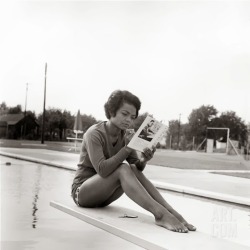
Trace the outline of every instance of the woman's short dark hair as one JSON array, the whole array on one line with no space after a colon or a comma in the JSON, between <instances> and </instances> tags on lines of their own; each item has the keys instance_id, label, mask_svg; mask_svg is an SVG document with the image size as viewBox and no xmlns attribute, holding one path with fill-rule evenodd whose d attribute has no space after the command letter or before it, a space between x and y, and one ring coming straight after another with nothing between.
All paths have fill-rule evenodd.
<instances>
[{"instance_id":1,"label":"woman's short dark hair","mask_svg":"<svg viewBox=\"0 0 250 250\"><path fill-rule=\"evenodd\" d=\"M119 108L125 103L127 103L133 105L136 109L136 117L138 117L138 115L141 105L139 98L128 91L117 90L113 92L112 92L108 100L105 104L104 106L105 112L106 117L110 120L111 116L116 116L116 113Z\"/></svg>"}]
</instances>

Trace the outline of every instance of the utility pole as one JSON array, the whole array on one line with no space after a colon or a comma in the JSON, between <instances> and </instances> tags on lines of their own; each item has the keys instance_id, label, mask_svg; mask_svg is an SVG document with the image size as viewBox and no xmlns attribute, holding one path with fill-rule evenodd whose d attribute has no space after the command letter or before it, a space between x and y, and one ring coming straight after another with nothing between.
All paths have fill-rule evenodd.
<instances>
[{"instance_id":1,"label":"utility pole","mask_svg":"<svg viewBox=\"0 0 250 250\"><path fill-rule=\"evenodd\" d=\"M44 89L44 99L43 112L42 127L41 143L42 144L44 144L44 137L45 121L45 113L46 97L46 86L47 70L47 63L45 63L45 74Z\"/></svg>"},{"instance_id":2,"label":"utility pole","mask_svg":"<svg viewBox=\"0 0 250 250\"><path fill-rule=\"evenodd\" d=\"M25 105L25 109L24 116L26 116L27 100L28 88L28 84L30 83L26 83L26 92Z\"/></svg>"},{"instance_id":3,"label":"utility pole","mask_svg":"<svg viewBox=\"0 0 250 250\"><path fill-rule=\"evenodd\" d=\"M180 124L181 114L179 114L179 118L178 129L178 140L177 145L179 151L179 147L180 133Z\"/></svg>"},{"instance_id":4,"label":"utility pole","mask_svg":"<svg viewBox=\"0 0 250 250\"><path fill-rule=\"evenodd\" d=\"M28 88L28 83L26 83L26 90L25 101L25 105L24 118L24 122L22 132L22 138L25 136L26 132L26 116L27 102Z\"/></svg>"}]
</instances>

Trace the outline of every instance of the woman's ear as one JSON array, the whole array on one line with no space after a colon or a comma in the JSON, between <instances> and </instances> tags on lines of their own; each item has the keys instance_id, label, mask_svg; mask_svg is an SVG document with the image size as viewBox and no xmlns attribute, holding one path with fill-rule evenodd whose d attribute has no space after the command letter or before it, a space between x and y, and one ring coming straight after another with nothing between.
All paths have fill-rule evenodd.
<instances>
[{"instance_id":1,"label":"woman's ear","mask_svg":"<svg viewBox=\"0 0 250 250\"><path fill-rule=\"evenodd\" d=\"M109 111L110 117L115 117L117 115L113 112Z\"/></svg>"}]
</instances>

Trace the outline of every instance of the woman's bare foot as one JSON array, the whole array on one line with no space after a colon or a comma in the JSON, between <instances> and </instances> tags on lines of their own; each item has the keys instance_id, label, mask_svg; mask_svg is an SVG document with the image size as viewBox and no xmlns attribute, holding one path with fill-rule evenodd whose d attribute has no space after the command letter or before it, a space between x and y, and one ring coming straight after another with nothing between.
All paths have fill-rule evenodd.
<instances>
[{"instance_id":1,"label":"woman's bare foot","mask_svg":"<svg viewBox=\"0 0 250 250\"><path fill-rule=\"evenodd\" d=\"M183 225L175 216L168 212L169 213L165 213L161 218L155 220L156 225L161 226L171 231L183 233L187 233L188 232L188 228Z\"/></svg>"},{"instance_id":2,"label":"woman's bare foot","mask_svg":"<svg viewBox=\"0 0 250 250\"><path fill-rule=\"evenodd\" d=\"M171 214L175 216L186 228L188 228L189 231L196 231L196 227L191 224L188 223L179 213L174 210L170 212L172 213Z\"/></svg>"},{"instance_id":3,"label":"woman's bare foot","mask_svg":"<svg viewBox=\"0 0 250 250\"><path fill-rule=\"evenodd\" d=\"M184 226L188 228L189 231L196 231L196 227L191 224L190 224L186 222L187 223L183 223Z\"/></svg>"}]
</instances>

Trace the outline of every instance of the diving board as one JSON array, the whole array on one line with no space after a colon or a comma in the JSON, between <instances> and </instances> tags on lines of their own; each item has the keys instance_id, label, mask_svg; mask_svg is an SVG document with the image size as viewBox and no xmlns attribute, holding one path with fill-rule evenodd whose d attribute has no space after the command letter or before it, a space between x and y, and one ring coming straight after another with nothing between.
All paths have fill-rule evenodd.
<instances>
[{"instance_id":1,"label":"diving board","mask_svg":"<svg viewBox=\"0 0 250 250\"><path fill-rule=\"evenodd\" d=\"M50 205L55 208L60 210L87 223L91 224L97 227L146 249L159 250L167 249L170 250L192 250L196 249L209 250L213 249L220 250L246 250L246 246L241 245L225 240L216 238L198 231L186 233L180 233L172 232L164 228L158 226L154 224L154 217L137 211L125 208L112 204L104 208L83 208L76 206L73 202L61 202L51 201ZM124 217L125 213L128 217ZM136 218L130 218L135 216Z\"/></svg>"}]
</instances>

